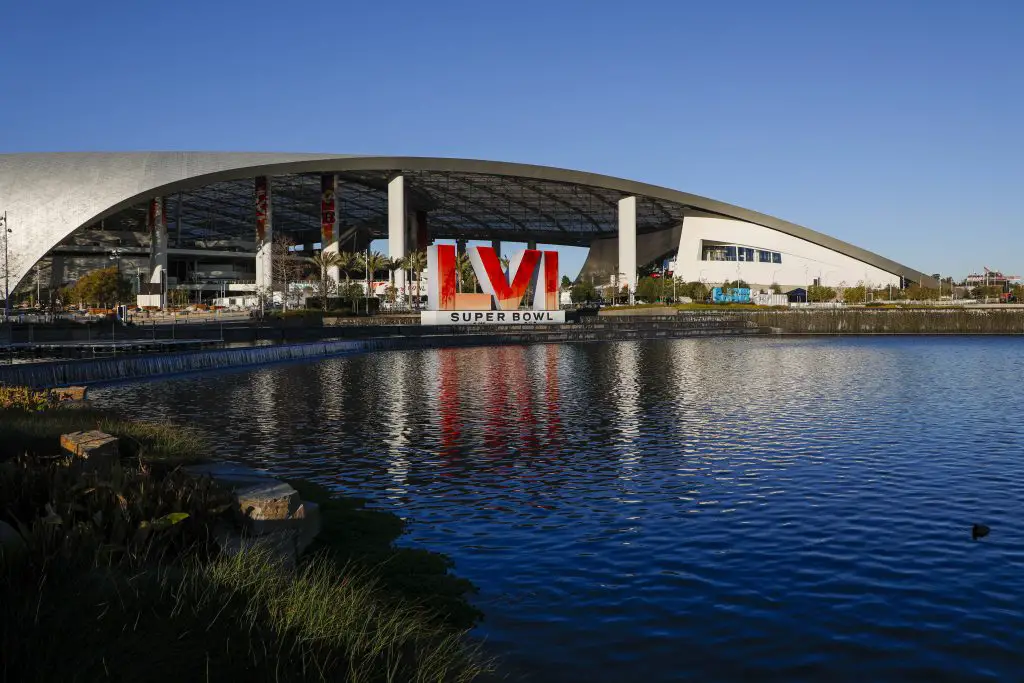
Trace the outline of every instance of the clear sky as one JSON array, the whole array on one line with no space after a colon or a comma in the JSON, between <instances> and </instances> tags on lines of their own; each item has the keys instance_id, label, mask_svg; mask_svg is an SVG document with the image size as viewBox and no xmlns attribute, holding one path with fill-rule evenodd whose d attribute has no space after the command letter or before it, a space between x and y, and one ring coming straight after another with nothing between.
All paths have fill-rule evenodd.
<instances>
[{"instance_id":1,"label":"clear sky","mask_svg":"<svg viewBox=\"0 0 1024 683\"><path fill-rule=\"evenodd\" d=\"M0 12L0 151L161 150L265 150L479 157L582 169L659 184L751 208L816 229L924 271L964 275L983 266L1024 273L1024 4L1023 0L715 0L608 0L431 0L263 2L106 0L77 2L7 0Z\"/></svg>"}]
</instances>

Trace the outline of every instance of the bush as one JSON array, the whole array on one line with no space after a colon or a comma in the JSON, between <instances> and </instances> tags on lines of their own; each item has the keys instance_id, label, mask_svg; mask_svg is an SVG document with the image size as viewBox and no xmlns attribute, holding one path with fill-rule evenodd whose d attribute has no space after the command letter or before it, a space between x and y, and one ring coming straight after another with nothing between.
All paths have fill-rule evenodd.
<instances>
[{"instance_id":1,"label":"bush","mask_svg":"<svg viewBox=\"0 0 1024 683\"><path fill-rule=\"evenodd\" d=\"M35 390L24 387L0 387L0 409L9 410L17 410L31 412L39 412L56 408L59 402L59 397L56 392L48 390Z\"/></svg>"},{"instance_id":2,"label":"bush","mask_svg":"<svg viewBox=\"0 0 1024 683\"><path fill-rule=\"evenodd\" d=\"M572 286L570 293L571 300L575 303L581 303L594 301L599 298L597 291L593 283L585 280L581 280Z\"/></svg>"}]
</instances>

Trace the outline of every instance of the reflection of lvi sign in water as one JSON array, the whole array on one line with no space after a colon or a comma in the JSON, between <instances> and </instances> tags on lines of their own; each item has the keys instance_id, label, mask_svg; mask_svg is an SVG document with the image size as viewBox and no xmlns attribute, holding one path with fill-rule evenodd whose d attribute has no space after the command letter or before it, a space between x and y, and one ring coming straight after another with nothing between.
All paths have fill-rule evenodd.
<instances>
[{"instance_id":1,"label":"reflection of lvi sign in water","mask_svg":"<svg viewBox=\"0 0 1024 683\"><path fill-rule=\"evenodd\" d=\"M428 310L421 313L421 324L487 324L560 323L565 321L564 311L558 310L558 292L559 280L557 252L527 249L511 256L506 274L494 248L486 246L471 247L467 250L475 274L483 293L461 293L457 292L456 250L454 245L434 245L427 248L427 266L430 275L428 283ZM531 283L535 283L532 310L520 311L519 307Z\"/></svg>"}]
</instances>

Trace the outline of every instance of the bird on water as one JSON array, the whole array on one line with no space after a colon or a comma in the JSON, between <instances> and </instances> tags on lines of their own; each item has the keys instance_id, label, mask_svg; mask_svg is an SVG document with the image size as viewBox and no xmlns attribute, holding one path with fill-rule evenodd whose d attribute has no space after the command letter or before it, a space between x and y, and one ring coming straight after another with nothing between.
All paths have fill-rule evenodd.
<instances>
[{"instance_id":1,"label":"bird on water","mask_svg":"<svg viewBox=\"0 0 1024 683\"><path fill-rule=\"evenodd\" d=\"M972 528L972 539L977 540L986 536L990 533L990 528L983 524L979 524L975 523Z\"/></svg>"}]
</instances>

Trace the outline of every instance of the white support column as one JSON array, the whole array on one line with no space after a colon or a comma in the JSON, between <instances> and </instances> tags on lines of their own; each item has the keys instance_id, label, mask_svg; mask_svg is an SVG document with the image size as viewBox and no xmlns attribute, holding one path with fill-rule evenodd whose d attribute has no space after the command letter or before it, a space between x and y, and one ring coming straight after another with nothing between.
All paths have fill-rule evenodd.
<instances>
[{"instance_id":1,"label":"white support column","mask_svg":"<svg viewBox=\"0 0 1024 683\"><path fill-rule=\"evenodd\" d=\"M151 290L155 287L155 293L159 293L159 305L161 309L166 307L166 284L168 261L168 237L165 207L165 203L162 197L151 199L148 217L150 232L150 257L149 261L150 273L149 281Z\"/></svg>"},{"instance_id":2,"label":"white support column","mask_svg":"<svg viewBox=\"0 0 1024 683\"><path fill-rule=\"evenodd\" d=\"M635 289L637 281L636 222L636 196L621 198L618 203L618 269L620 281L619 286L628 285L630 294L630 303L634 300Z\"/></svg>"},{"instance_id":3,"label":"white support column","mask_svg":"<svg viewBox=\"0 0 1024 683\"><path fill-rule=\"evenodd\" d=\"M256 216L256 281L257 295L267 297L267 301L271 301L273 284L272 257L273 224L272 217L272 185L271 178L267 176L256 177L255 186Z\"/></svg>"},{"instance_id":4,"label":"white support column","mask_svg":"<svg viewBox=\"0 0 1024 683\"><path fill-rule=\"evenodd\" d=\"M406 224L407 226L404 176L398 175L388 183L388 249L390 258L401 259L407 257L406 240ZM410 294L405 289L405 269L396 272L396 287L400 293Z\"/></svg>"}]
</instances>

